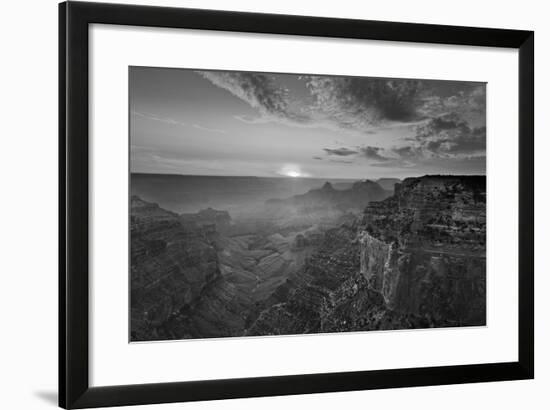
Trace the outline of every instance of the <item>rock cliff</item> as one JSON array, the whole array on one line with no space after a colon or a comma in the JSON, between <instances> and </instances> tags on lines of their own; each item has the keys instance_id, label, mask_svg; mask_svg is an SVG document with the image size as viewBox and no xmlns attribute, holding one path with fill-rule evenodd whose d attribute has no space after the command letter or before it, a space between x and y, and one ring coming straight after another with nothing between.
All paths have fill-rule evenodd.
<instances>
[{"instance_id":1,"label":"rock cliff","mask_svg":"<svg viewBox=\"0 0 550 410\"><path fill-rule=\"evenodd\" d=\"M238 290L222 278L215 242L218 236L215 225L221 221L227 222L223 215L212 210L183 217L161 208L156 204L144 201L135 195L131 199L130 221L131 237L131 296L131 341L192 337L197 334L209 334L207 329L221 329L228 334L233 334L237 328L241 330L244 324L238 303L234 303ZM188 311L201 312L193 315L193 320L186 320ZM214 218L210 222L207 218L208 214ZM178 325L184 321L186 326Z\"/></svg>"},{"instance_id":2,"label":"rock cliff","mask_svg":"<svg viewBox=\"0 0 550 410\"><path fill-rule=\"evenodd\" d=\"M360 254L360 269L372 290L381 294L387 307L395 311L431 317L435 320L457 325L480 325L485 323L485 282L486 260L485 248L486 218L485 177L473 176L426 176L421 178L409 178L396 185L395 195L382 202L372 203L366 208L359 230Z\"/></svg>"}]
</instances>

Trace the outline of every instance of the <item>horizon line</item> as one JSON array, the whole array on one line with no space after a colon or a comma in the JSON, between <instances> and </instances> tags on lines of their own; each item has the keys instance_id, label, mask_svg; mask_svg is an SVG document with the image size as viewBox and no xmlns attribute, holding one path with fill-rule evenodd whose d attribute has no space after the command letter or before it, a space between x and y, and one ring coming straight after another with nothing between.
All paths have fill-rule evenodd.
<instances>
[{"instance_id":1,"label":"horizon line","mask_svg":"<svg viewBox=\"0 0 550 410\"><path fill-rule=\"evenodd\" d=\"M303 176L293 177L282 175L267 176L247 175L225 175L203 174L185 174L173 173L151 172L143 172L129 171L130 175L140 175L163 176L195 177L231 178L261 178L282 179L297 180L301 179L332 180L369 180L392 179L396 179L402 181L408 178L419 178L429 176L447 176L451 177L468 176L482 176L486 177L486 173L466 174L440 173L432 173L434 174L427 173L415 176L397 177L385 176L376 178L360 177L325 177Z\"/></svg>"}]
</instances>

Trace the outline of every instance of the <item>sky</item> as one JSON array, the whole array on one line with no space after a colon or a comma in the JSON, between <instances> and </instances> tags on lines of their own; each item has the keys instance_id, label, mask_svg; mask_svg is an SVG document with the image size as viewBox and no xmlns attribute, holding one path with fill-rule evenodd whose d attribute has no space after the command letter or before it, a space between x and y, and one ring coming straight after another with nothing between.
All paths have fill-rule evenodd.
<instances>
[{"instance_id":1,"label":"sky","mask_svg":"<svg viewBox=\"0 0 550 410\"><path fill-rule=\"evenodd\" d=\"M289 74L140 67L130 67L129 76L130 159L132 172L198 175L214 175L359 179L389 177L399 178L429 174L485 174L486 152L486 83L431 80Z\"/></svg>"}]
</instances>

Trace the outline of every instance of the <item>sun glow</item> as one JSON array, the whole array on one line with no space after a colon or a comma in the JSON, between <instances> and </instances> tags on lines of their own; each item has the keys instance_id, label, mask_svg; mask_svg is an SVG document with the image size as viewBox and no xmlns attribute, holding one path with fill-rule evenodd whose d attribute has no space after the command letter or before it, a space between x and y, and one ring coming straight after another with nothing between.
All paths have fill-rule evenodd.
<instances>
[{"instance_id":1,"label":"sun glow","mask_svg":"<svg viewBox=\"0 0 550 410\"><path fill-rule=\"evenodd\" d=\"M285 164L278 172L279 175L281 175L292 178L306 177L310 176L308 174L304 173L298 165L294 164Z\"/></svg>"}]
</instances>

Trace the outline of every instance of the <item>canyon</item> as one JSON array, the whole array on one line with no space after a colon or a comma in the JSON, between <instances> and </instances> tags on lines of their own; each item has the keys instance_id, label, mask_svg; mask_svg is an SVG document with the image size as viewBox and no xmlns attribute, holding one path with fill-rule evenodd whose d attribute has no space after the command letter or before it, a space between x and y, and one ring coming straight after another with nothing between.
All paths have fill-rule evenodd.
<instances>
[{"instance_id":1,"label":"canyon","mask_svg":"<svg viewBox=\"0 0 550 410\"><path fill-rule=\"evenodd\" d=\"M391 190L375 181L333 182L325 181L302 192L285 197L262 197L263 202L246 215L210 207L180 214L176 208L169 210L136 194L131 197L130 234L131 238L130 273L131 341L292 334L485 325L486 235L485 176L446 176L432 175L388 182Z\"/></svg>"}]
</instances>

